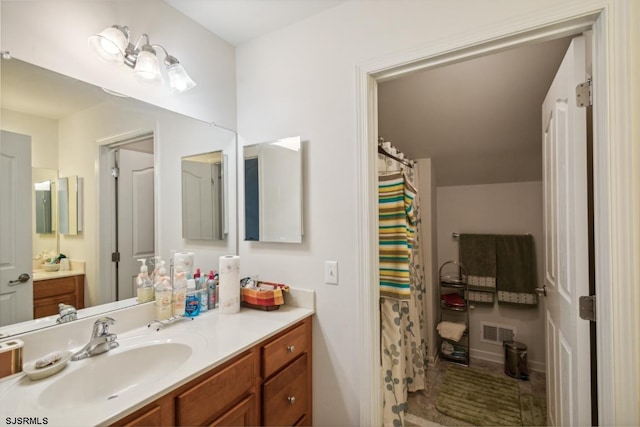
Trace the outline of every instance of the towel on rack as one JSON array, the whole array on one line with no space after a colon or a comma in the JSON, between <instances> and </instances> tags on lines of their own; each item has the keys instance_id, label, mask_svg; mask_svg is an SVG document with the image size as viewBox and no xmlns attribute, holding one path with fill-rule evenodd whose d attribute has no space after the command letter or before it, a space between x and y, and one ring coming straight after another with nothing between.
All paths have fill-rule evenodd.
<instances>
[{"instance_id":1,"label":"towel on rack","mask_svg":"<svg viewBox=\"0 0 640 427\"><path fill-rule=\"evenodd\" d=\"M443 338L455 341L459 341L466 330L466 325L463 323L445 321L441 321L437 326L437 330L440 336Z\"/></svg>"},{"instance_id":2,"label":"towel on rack","mask_svg":"<svg viewBox=\"0 0 640 427\"><path fill-rule=\"evenodd\" d=\"M489 292L495 293L496 289L496 235L472 234L460 234L459 241L459 257L460 261L467 270L469 289L474 291Z\"/></svg>"},{"instance_id":3,"label":"towel on rack","mask_svg":"<svg viewBox=\"0 0 640 427\"><path fill-rule=\"evenodd\" d=\"M536 273L536 265L534 241L532 235L501 235L496 237L497 285L497 298L499 303L537 306L537 297L535 290L537 280Z\"/></svg>"}]
</instances>

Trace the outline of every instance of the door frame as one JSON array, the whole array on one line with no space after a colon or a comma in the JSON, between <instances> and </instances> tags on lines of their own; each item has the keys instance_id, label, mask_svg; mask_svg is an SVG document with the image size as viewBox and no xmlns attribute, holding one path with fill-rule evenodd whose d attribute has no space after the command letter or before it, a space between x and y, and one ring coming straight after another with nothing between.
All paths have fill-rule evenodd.
<instances>
[{"instance_id":1,"label":"door frame","mask_svg":"<svg viewBox=\"0 0 640 427\"><path fill-rule=\"evenodd\" d=\"M98 204L96 223L99 228L98 232L97 249L97 261L99 272L97 279L100 284L113 284L116 273L115 264L111 260L111 254L115 245L115 213L113 208L115 201L115 193L110 170L113 157L113 146L145 136L153 137L154 161L154 188L157 196L159 186L158 163L158 129L139 129L133 131L97 140L98 148L98 157L96 165ZM98 304L102 304L116 302L116 290L114 286L108 286L100 285L98 289ZM155 214L154 235L155 252L158 253L159 205L159 197L154 197L154 210ZM123 302L118 306L125 306Z\"/></svg>"},{"instance_id":2,"label":"door frame","mask_svg":"<svg viewBox=\"0 0 640 427\"><path fill-rule=\"evenodd\" d=\"M640 418L640 412L637 403L640 398L640 385L628 378L640 378L639 353L640 332L637 326L640 321L640 293L633 285L640 282L640 268L634 263L639 254L640 214L637 199L640 150L634 150L631 117L633 107L631 67L638 64L633 62L631 23L640 16L639 9L624 0L604 0L590 4L586 2L549 8L543 16L513 18L502 24L445 39L438 43L358 64L356 68L356 121L358 194L357 207L358 221L357 238L358 258L357 273L360 361L360 425L381 425L381 376L379 366L380 342L379 288L378 256L377 179L376 171L377 145L377 82L418 70L472 58L505 49L593 30L594 219L596 286L598 320L596 324L598 383L598 412L600 425L635 424Z\"/></svg>"}]
</instances>

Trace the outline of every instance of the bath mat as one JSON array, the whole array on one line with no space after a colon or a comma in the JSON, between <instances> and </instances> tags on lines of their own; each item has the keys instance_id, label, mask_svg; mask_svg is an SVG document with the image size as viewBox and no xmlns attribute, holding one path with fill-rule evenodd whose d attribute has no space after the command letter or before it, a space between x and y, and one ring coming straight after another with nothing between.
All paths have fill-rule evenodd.
<instances>
[{"instance_id":1,"label":"bath mat","mask_svg":"<svg viewBox=\"0 0 640 427\"><path fill-rule=\"evenodd\" d=\"M509 378L490 375L469 368L452 365L447 368L444 379L437 398L436 407L439 412L451 417L466 421L477 426L523 426L519 388L517 380Z\"/></svg>"}]
</instances>

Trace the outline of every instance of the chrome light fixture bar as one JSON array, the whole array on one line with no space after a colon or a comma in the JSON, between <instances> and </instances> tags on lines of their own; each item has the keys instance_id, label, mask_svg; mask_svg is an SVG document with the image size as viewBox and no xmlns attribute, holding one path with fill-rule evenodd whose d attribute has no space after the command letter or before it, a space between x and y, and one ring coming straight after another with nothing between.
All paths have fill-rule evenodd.
<instances>
[{"instance_id":1,"label":"chrome light fixture bar","mask_svg":"<svg viewBox=\"0 0 640 427\"><path fill-rule=\"evenodd\" d=\"M135 80L147 83L164 84L164 79L156 49L162 50L165 56L164 60L165 72L169 80L169 85L173 93L185 92L197 84L192 80L178 60L173 56L169 55L166 49L159 45L151 45L147 34L140 35L134 45L130 40L130 32L127 26L114 25L89 38L89 46L97 54L99 58L106 62L123 63L133 69Z\"/></svg>"}]
</instances>

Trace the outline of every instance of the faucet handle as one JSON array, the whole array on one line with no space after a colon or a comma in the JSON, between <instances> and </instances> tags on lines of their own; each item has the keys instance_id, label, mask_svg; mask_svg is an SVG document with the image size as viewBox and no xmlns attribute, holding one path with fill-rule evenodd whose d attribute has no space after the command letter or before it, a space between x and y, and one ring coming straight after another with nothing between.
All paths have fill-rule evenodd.
<instances>
[{"instance_id":1,"label":"faucet handle","mask_svg":"<svg viewBox=\"0 0 640 427\"><path fill-rule=\"evenodd\" d=\"M115 319L108 317L103 317L96 320L94 324L93 336L97 336L109 334L108 333L109 326L115 324Z\"/></svg>"}]
</instances>

